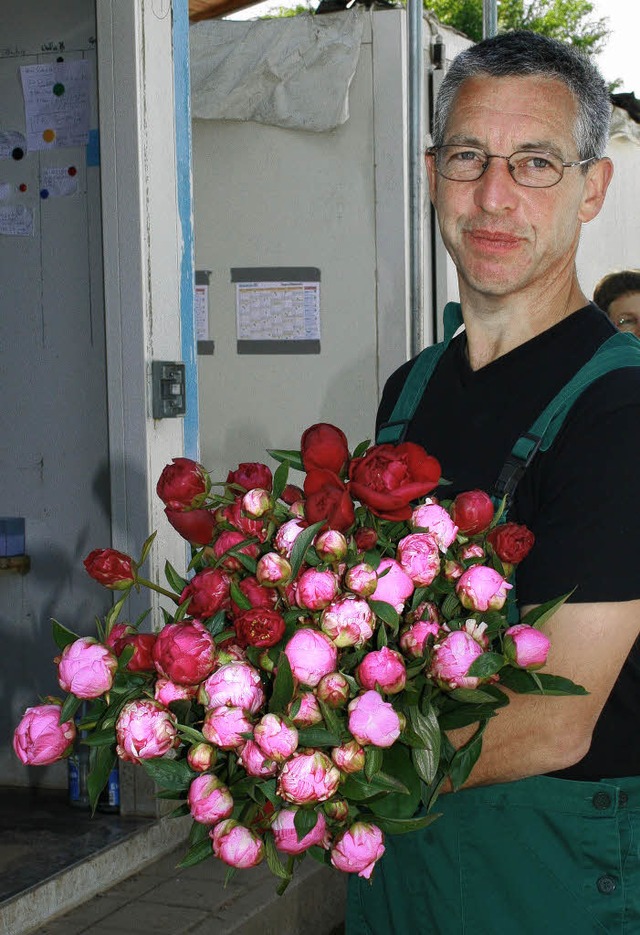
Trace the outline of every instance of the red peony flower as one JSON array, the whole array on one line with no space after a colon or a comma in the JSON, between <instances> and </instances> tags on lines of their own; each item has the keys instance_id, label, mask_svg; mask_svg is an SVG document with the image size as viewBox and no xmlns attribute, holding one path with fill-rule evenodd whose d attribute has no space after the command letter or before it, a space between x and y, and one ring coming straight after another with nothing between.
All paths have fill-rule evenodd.
<instances>
[{"instance_id":1,"label":"red peony flower","mask_svg":"<svg viewBox=\"0 0 640 935\"><path fill-rule=\"evenodd\" d=\"M175 510L167 507L165 513L170 524L182 537L192 544L202 546L210 543L216 526L213 513L206 509L197 509L186 511Z\"/></svg>"},{"instance_id":2,"label":"red peony flower","mask_svg":"<svg viewBox=\"0 0 640 935\"><path fill-rule=\"evenodd\" d=\"M436 458L427 454L421 446L410 442L405 442L399 445L385 444L372 447L363 457L351 460L349 471L351 494L380 518L394 520L405 520L411 517L411 501L426 495L437 486L441 475L440 465Z\"/></svg>"},{"instance_id":3,"label":"red peony flower","mask_svg":"<svg viewBox=\"0 0 640 935\"><path fill-rule=\"evenodd\" d=\"M238 468L234 471L230 471L227 477L227 483L237 485L241 487L246 491L255 488L260 488L271 491L273 482L271 470L265 464L256 462L244 462L239 464Z\"/></svg>"},{"instance_id":4,"label":"red peony flower","mask_svg":"<svg viewBox=\"0 0 640 935\"><path fill-rule=\"evenodd\" d=\"M268 588L261 585L254 576L249 576L241 579L238 583L239 590L247 597L251 604L252 609L260 608L272 610L274 607L278 597L277 591L272 588ZM231 604L232 615L237 616L244 612L232 599Z\"/></svg>"},{"instance_id":5,"label":"red peony flower","mask_svg":"<svg viewBox=\"0 0 640 935\"><path fill-rule=\"evenodd\" d=\"M359 551L366 551L375 548L377 544L377 533L375 529L371 527L361 527L356 530L354 534L355 543Z\"/></svg>"},{"instance_id":6,"label":"red peony flower","mask_svg":"<svg viewBox=\"0 0 640 935\"><path fill-rule=\"evenodd\" d=\"M180 603L184 602L187 598L191 598L188 610L191 616L199 618L209 618L220 610L229 608L230 580L228 574L221 569L206 568L195 574L180 596Z\"/></svg>"},{"instance_id":7,"label":"red peony flower","mask_svg":"<svg viewBox=\"0 0 640 935\"><path fill-rule=\"evenodd\" d=\"M125 590L131 586L135 580L131 557L119 551L112 549L95 549L85 558L83 563L88 574L96 581L109 589L118 590Z\"/></svg>"},{"instance_id":8,"label":"red peony flower","mask_svg":"<svg viewBox=\"0 0 640 935\"><path fill-rule=\"evenodd\" d=\"M301 440L301 456L305 470L308 472L314 469L323 469L339 474L349 459L349 452L347 439L344 433L334 425L326 423L318 423L308 428L303 434Z\"/></svg>"},{"instance_id":9,"label":"red peony flower","mask_svg":"<svg viewBox=\"0 0 640 935\"><path fill-rule=\"evenodd\" d=\"M114 653L119 657L128 645L132 645L135 648L133 654L126 667L130 672L139 672L154 671L155 667L153 657L153 651L156 640L156 635L149 633L136 633L116 639L113 644Z\"/></svg>"},{"instance_id":10,"label":"red peony flower","mask_svg":"<svg viewBox=\"0 0 640 935\"><path fill-rule=\"evenodd\" d=\"M165 466L161 474L156 487L156 491L159 497L171 510L183 510L201 502L209 488L209 481L205 470L202 465L190 459L181 457L173 459L171 464Z\"/></svg>"},{"instance_id":11,"label":"red peony flower","mask_svg":"<svg viewBox=\"0 0 640 935\"><path fill-rule=\"evenodd\" d=\"M524 525L519 525L515 523L506 523L497 526L488 533L487 539L491 544L501 561L516 564L524 559L531 550L535 541L535 535Z\"/></svg>"},{"instance_id":12,"label":"red peony flower","mask_svg":"<svg viewBox=\"0 0 640 935\"><path fill-rule=\"evenodd\" d=\"M488 529L494 515L494 507L490 496L482 490L472 490L460 493L454 500L451 506L450 513L453 522L457 525L460 532L467 535L474 535Z\"/></svg>"},{"instance_id":13,"label":"red peony flower","mask_svg":"<svg viewBox=\"0 0 640 935\"><path fill-rule=\"evenodd\" d=\"M234 624L238 644L243 648L249 646L266 648L276 645L283 637L285 630L285 620L278 612L261 607L257 607L243 612L235 619Z\"/></svg>"},{"instance_id":14,"label":"red peony flower","mask_svg":"<svg viewBox=\"0 0 640 935\"><path fill-rule=\"evenodd\" d=\"M304 484L305 498L305 518L308 523L312 524L321 520L325 520L330 528L339 531L346 531L354 522L355 518L353 502L346 487L337 475L331 471L317 469L307 473Z\"/></svg>"}]
</instances>

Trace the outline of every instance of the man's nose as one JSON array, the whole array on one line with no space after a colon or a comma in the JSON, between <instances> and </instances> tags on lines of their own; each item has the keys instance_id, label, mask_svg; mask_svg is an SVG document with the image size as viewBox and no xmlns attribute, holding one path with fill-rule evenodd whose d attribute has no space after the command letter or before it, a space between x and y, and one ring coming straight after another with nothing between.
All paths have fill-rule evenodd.
<instances>
[{"instance_id":1,"label":"man's nose","mask_svg":"<svg viewBox=\"0 0 640 935\"><path fill-rule=\"evenodd\" d=\"M518 199L518 186L512 177L507 159L499 156L493 156L488 159L488 165L483 174L476 182L475 197L476 204L484 210L493 213L512 209L516 206Z\"/></svg>"}]
</instances>

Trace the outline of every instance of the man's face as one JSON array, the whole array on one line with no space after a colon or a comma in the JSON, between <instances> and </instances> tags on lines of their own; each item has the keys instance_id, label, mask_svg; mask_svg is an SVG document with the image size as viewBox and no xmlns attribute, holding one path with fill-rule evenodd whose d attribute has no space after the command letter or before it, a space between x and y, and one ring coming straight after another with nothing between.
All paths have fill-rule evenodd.
<instances>
[{"instance_id":1,"label":"man's face","mask_svg":"<svg viewBox=\"0 0 640 935\"><path fill-rule=\"evenodd\" d=\"M480 179L473 181L453 181L436 174L433 157L427 158L431 198L436 209L443 240L457 267L462 292L493 296L504 296L550 286L572 276L581 223L598 214L606 189L606 183L600 199L595 198L591 176L600 172L598 163L590 165L586 175L580 167L566 168L559 184L547 189L526 188L514 182L504 159L493 159ZM554 79L531 77L481 77L465 80L456 97L446 127L445 143L462 143L479 147L489 154L509 155L519 150L539 150L555 153L565 162L579 160L573 133L578 105L564 83Z\"/></svg>"}]
</instances>

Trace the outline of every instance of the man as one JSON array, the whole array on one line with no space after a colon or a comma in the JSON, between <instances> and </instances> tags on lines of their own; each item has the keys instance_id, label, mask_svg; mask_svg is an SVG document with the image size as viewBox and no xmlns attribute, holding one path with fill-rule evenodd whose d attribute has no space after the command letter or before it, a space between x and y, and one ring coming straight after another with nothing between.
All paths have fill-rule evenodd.
<instances>
[{"instance_id":1,"label":"man","mask_svg":"<svg viewBox=\"0 0 640 935\"><path fill-rule=\"evenodd\" d=\"M627 367L604 375L582 392L550 449L538 452L518 484L509 519L528 525L536 535L536 546L518 569L516 585L520 611L576 589L546 627L552 643L547 669L587 687L588 696L550 698L515 695L487 726L481 755L463 791L441 795L435 809L443 815L423 832L386 838L387 851L371 882L351 881L347 935L499 935L640 933L640 744L637 737L640 720L640 580L635 570L640 509L636 488L640 415L640 367ZM584 295L576 278L575 261L581 226L599 214L613 172L604 154L608 134L609 101L605 83L593 66L570 47L531 33L517 32L486 40L459 55L444 78L437 104L433 146L426 155L430 191L445 245L456 263L465 331L452 341L440 359L405 435L440 459L444 476L454 482L446 497L472 487L491 491L515 441L616 328ZM387 381L378 420L388 420L412 363L408 363ZM451 741L459 748L473 733L473 728L451 732Z\"/></svg>"}]
</instances>

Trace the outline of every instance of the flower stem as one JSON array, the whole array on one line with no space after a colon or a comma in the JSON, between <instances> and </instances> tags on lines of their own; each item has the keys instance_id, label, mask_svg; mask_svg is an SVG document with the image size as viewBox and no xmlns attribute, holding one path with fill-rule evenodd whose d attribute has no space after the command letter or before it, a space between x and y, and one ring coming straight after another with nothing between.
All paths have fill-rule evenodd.
<instances>
[{"instance_id":1,"label":"flower stem","mask_svg":"<svg viewBox=\"0 0 640 935\"><path fill-rule=\"evenodd\" d=\"M165 589L150 580L137 576L136 579L136 584L144 586L172 599L176 604L180 603L179 599L176 594Z\"/></svg>"}]
</instances>

